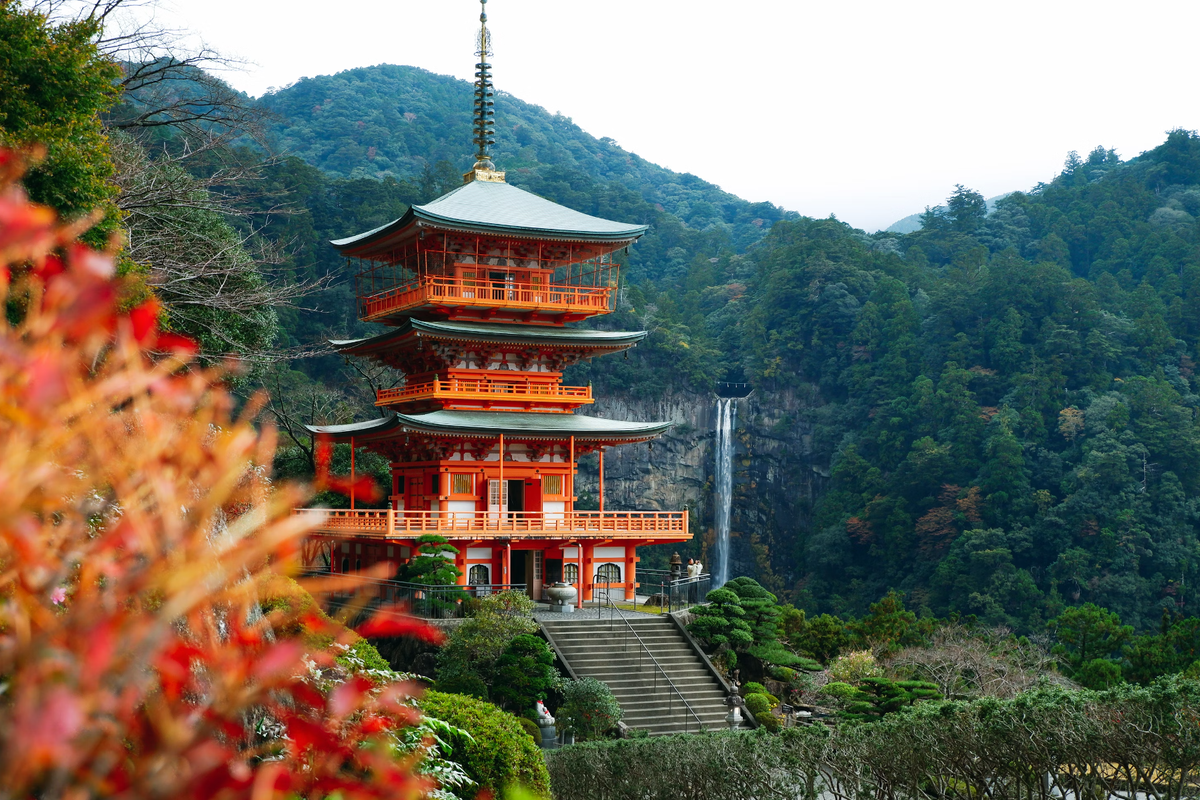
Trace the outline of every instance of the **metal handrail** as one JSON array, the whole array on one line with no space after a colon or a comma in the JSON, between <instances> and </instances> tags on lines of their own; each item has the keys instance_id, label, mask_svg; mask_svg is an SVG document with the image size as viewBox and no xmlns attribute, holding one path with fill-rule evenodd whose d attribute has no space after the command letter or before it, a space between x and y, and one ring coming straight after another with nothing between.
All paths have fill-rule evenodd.
<instances>
[{"instance_id":1,"label":"metal handrail","mask_svg":"<svg viewBox=\"0 0 1200 800\"><path fill-rule=\"evenodd\" d=\"M633 634L644 653L649 656L655 667L684 705L686 709L696 721L700 732L704 731L704 724L690 704L674 683L629 621L623 614L618 615L616 607L611 598L610 588L613 582L609 581L599 581L600 574L598 571L593 578L592 587L594 597L598 585L604 583L604 601L610 608L610 631L613 626L613 619L618 616L625 623L629 633ZM685 723L685 734L690 727L690 723ZM669 709L673 711L673 700L669 705ZM655 689L658 689L656 673L655 678ZM641 666L641 653L639 653L639 669ZM628 640L627 635L623 640L627 644ZM602 606L598 611L598 615L602 610Z\"/></svg>"}]
</instances>

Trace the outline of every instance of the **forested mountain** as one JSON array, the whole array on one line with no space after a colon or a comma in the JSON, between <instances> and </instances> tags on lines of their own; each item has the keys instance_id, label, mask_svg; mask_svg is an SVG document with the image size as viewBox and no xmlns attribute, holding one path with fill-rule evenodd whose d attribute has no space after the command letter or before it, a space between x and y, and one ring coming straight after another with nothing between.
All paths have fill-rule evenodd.
<instances>
[{"instance_id":1,"label":"forested mountain","mask_svg":"<svg viewBox=\"0 0 1200 800\"><path fill-rule=\"evenodd\" d=\"M1195 363L1200 343L1200 138L1175 130L1162 146L1128 163L1099 148L1084 161L1073 155L1054 182L1001 200L995 213L987 216L982 196L960 187L944 207L929 210L916 234L867 236L833 220L781 222L751 254L757 269L745 292L704 313L709 338L724 344L713 369L740 367L763 391L800 386L815 396L805 423L833 471L828 492L817 501L812 529L795 531L795 550L772 554L774 568L792 576L797 600L814 609L856 611L891 587L907 591L914 604L941 615L955 611L1030 631L1065 606L1090 601L1112 608L1136 626L1155 624L1164 610L1195 606L1200 476Z\"/></svg>"},{"instance_id":2,"label":"forested mountain","mask_svg":"<svg viewBox=\"0 0 1200 800\"><path fill-rule=\"evenodd\" d=\"M578 367L572 377L630 397L654 398L671 389L705 392L721 380L750 380L761 393L803 390L812 402L791 424L811 428L817 458L832 475L807 524L796 521L766 556L777 588L812 610L858 613L892 587L907 592L912 605L940 615L957 612L1026 630L1037 629L1064 606L1093 600L1141 627L1157 622L1163 609L1194 605L1200 552L1200 433L1194 369L1200 343L1200 262L1196 216L1200 214L1200 139L1176 130L1161 147L1127 162L1100 147L1085 159L1073 156L1053 182L999 199L990 215L981 195L960 186L944 206L926 211L916 232L868 235L835 220L799 219L767 204L750 205L692 177L670 174L533 106L502 96L496 161L514 183L580 210L654 226L630 254L618 313L595 324L648 327L653 335L626 360L610 359ZM374 227L453 186L469 162L469 84L408 67L381 66L303 81L262 100L278 116L272 132L278 145L299 157L277 168L273 179L303 205L303 213L280 219L270 234L299 243L295 264L338 269L324 239ZM297 339L356 330L348 285L330 295L325 315L295 314L284 322ZM326 377L339 367L331 358L310 373Z\"/></svg>"},{"instance_id":3,"label":"forested mountain","mask_svg":"<svg viewBox=\"0 0 1200 800\"><path fill-rule=\"evenodd\" d=\"M278 151L295 155L335 178L393 178L415 184L433 177L438 189L452 188L474 161L471 128L471 84L411 66L379 65L301 81L262 98L261 105L278 117L271 129ZM499 91L496 99L497 137L493 159L507 173L509 182L572 206L645 214L650 210L666 211L694 231L720 229L739 250L758 239L783 212L769 203L750 203L694 176L670 172L620 148L613 139L592 137L566 118ZM633 207L641 200L651 209Z\"/></svg>"}]
</instances>

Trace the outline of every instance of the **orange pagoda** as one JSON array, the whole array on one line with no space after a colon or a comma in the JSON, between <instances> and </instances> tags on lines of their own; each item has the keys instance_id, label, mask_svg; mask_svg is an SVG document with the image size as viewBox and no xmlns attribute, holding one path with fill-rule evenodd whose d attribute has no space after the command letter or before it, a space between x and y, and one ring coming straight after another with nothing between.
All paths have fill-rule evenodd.
<instances>
[{"instance_id":1,"label":"orange pagoda","mask_svg":"<svg viewBox=\"0 0 1200 800\"><path fill-rule=\"evenodd\" d=\"M575 413L593 402L591 387L562 385L563 369L578 361L633 348L647 333L602 331L567 325L610 311L619 271L613 255L636 241L648 228L584 215L507 184L488 156L494 140L494 112L486 15L481 13L473 127L477 161L462 186L380 228L330 243L345 257L358 261L356 292L360 319L387 325L391 330L371 338L331 342L343 354L374 359L404 373L404 385L377 393L383 417L353 424L309 427L316 435L380 453L390 460L392 483L388 509L346 509L303 512L323 515L315 536L327 547L334 572L352 572L386 560L398 567L414 553L416 538L428 533L447 537L456 548L461 583L482 586L524 584L532 597L543 600L545 587L561 580L578 588L578 603L591 599L596 579L634 599L638 546L690 539L687 511L614 511L603 508L603 453L608 446L649 441L665 432L671 424L624 422ZM600 510L577 511L575 485L579 456L595 452L600 456Z\"/></svg>"}]
</instances>

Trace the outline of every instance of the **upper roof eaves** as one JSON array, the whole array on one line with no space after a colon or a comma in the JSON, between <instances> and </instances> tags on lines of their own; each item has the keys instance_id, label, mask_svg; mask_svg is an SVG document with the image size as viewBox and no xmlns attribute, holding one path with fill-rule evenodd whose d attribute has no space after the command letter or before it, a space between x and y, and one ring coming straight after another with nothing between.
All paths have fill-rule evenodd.
<instances>
[{"instance_id":1,"label":"upper roof eaves","mask_svg":"<svg viewBox=\"0 0 1200 800\"><path fill-rule=\"evenodd\" d=\"M622 242L635 240L648 230L648 225L634 225L607 220L572 210L506 183L479 181L472 181L425 205L413 205L400 219L364 233L329 242L339 251L350 255L373 244L402 240L410 227L421 221L443 228L484 232L523 238L536 238L591 242Z\"/></svg>"}]
</instances>

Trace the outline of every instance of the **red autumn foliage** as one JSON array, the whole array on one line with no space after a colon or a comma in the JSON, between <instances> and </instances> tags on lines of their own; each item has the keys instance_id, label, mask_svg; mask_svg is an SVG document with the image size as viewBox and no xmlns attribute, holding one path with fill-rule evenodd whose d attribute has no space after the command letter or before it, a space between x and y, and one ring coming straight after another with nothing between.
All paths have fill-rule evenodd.
<instances>
[{"instance_id":1,"label":"red autumn foliage","mask_svg":"<svg viewBox=\"0 0 1200 800\"><path fill-rule=\"evenodd\" d=\"M220 373L193 363L194 344L159 332L153 303L123 314L111 256L73 243L80 229L59 225L49 210L29 204L15 182L20 166L11 154L0 150L0 303L8 312L0 322L0 685L0 783L5 797L208 798L273 797L416 798L430 788L391 748L391 733L414 719L407 688L353 677L328 690L334 655L311 644L314 634L345 643L351 634L313 612L298 621L257 614L257 580L296 561L306 524L289 513L304 498L296 486L271 486L263 468L273 460L274 436L232 416L232 399L220 386ZM413 619L395 618L373 623L392 632L433 636Z\"/></svg>"}]
</instances>

